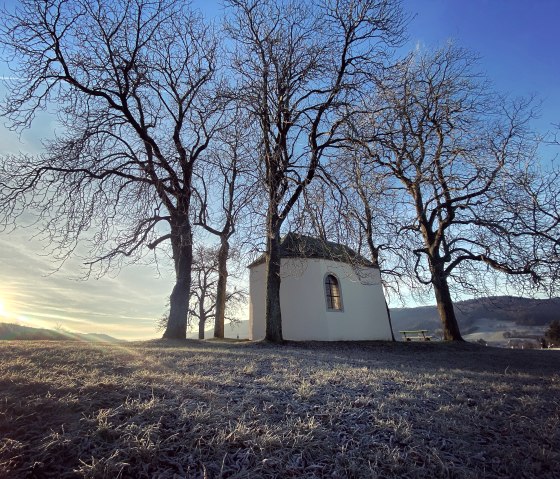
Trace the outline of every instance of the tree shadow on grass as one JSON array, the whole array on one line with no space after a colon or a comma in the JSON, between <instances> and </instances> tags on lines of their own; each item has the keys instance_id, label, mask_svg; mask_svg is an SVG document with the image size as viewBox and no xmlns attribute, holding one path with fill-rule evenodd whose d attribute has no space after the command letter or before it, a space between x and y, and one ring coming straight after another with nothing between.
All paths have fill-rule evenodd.
<instances>
[{"instance_id":1,"label":"tree shadow on grass","mask_svg":"<svg viewBox=\"0 0 560 479\"><path fill-rule=\"evenodd\" d=\"M4 397L0 417L3 439L0 448L0 476L13 477L239 477L369 477L380 476L439 477L520 477L522 471L535 477L552 477L560 452L557 375L504 370L503 366L516 351L494 351L483 347L426 345L290 343L280 347L268 344L229 344L190 342L180 347L130 346L128 354L119 349L83 350L78 354L54 354L42 362L57 371L64 370L67 376L42 374L39 381L30 374L2 382ZM549 358L548 352L526 351L521 356L526 359L540 356ZM90 363L94 355L103 368Z\"/></svg>"}]
</instances>

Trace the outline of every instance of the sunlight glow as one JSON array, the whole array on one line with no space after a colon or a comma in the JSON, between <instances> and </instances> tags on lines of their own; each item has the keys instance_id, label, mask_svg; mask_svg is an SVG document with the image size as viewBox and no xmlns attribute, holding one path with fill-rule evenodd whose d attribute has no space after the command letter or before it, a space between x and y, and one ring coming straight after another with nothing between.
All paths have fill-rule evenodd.
<instances>
[{"instance_id":1,"label":"sunlight glow","mask_svg":"<svg viewBox=\"0 0 560 479\"><path fill-rule=\"evenodd\" d=\"M7 312L6 310L4 301L1 298L0 301L0 316L7 316Z\"/></svg>"}]
</instances>

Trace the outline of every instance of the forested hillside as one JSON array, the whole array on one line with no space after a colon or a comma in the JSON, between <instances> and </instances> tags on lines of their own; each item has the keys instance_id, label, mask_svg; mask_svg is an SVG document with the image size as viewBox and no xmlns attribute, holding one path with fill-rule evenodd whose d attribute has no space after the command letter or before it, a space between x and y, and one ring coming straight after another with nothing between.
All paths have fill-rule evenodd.
<instances>
[{"instance_id":1,"label":"forested hillside","mask_svg":"<svg viewBox=\"0 0 560 479\"><path fill-rule=\"evenodd\" d=\"M554 320L560 318L560 298L544 299L534 299L505 296L492 297L456 302L455 309L462 332L467 334L477 321L483 319L487 320L489 326L498 322L510 322L513 328L540 326L544 327ZM439 328L440 324L436 306L425 306L412 308L395 308L391 310L393 325L395 330L404 329L424 329L435 330Z\"/></svg>"}]
</instances>

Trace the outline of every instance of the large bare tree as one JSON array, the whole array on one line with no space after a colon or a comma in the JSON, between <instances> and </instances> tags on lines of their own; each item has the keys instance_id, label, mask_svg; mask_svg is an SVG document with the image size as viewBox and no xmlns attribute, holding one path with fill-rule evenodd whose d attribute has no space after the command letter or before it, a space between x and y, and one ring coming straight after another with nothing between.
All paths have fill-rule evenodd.
<instances>
[{"instance_id":1,"label":"large bare tree","mask_svg":"<svg viewBox=\"0 0 560 479\"><path fill-rule=\"evenodd\" d=\"M170 298L170 315L163 337L185 338L191 282L192 246L191 202L193 172L219 126L222 108L216 97L217 43L210 27L180 0L22 0L11 10L3 11L1 45L9 52L13 78L9 83L9 95L1 110L15 129L29 127L38 111L47 109L58 113L59 135L45 143L45 153L35 157L22 155L2 159L0 186L0 214L6 225L24 212L33 209L61 259L68 257L82 240L88 243L90 271L102 272L144 255L147 247L152 249L169 240L177 279Z\"/></svg>"},{"instance_id":2,"label":"large bare tree","mask_svg":"<svg viewBox=\"0 0 560 479\"><path fill-rule=\"evenodd\" d=\"M313 180L326 151L340 143L339 127L342 118L366 84L368 75L386 60L387 46L398 42L402 33L403 22L398 2L389 0L310 0L306 1L284 0L227 0L232 16L228 28L236 44L233 65L239 82L238 97L249 112L259 133L259 149L262 182L267 193L266 246L266 339L275 342L283 341L280 302L280 235L282 226L306 187Z\"/></svg>"},{"instance_id":3,"label":"large bare tree","mask_svg":"<svg viewBox=\"0 0 560 479\"><path fill-rule=\"evenodd\" d=\"M232 238L248 225L252 225L248 209L256 193L258 176L255 172L255 146L252 133L246 117L242 116L238 110L234 111L228 122L228 126L219 132L215 145L204 161L204 166L197 174L198 187L195 191L198 202L198 212L196 224L203 227L206 231L219 239L220 245L217 251L217 270L218 276L216 288L214 338L224 338L225 317L228 298L233 297L227 292L228 284L228 262L231 258ZM236 260L239 261L242 248L238 247L236 251Z\"/></svg>"},{"instance_id":4,"label":"large bare tree","mask_svg":"<svg viewBox=\"0 0 560 479\"><path fill-rule=\"evenodd\" d=\"M511 181L512 177L525 177L528 163L532 162L533 142L527 127L532 113L525 102L509 103L494 93L481 76L476 73L476 60L469 52L451 45L434 52L415 52L392 74L379 83L377 100L372 102L376 113L365 117L357 127L356 134L361 137L367 161L393 178L392 189L400 192L401 212L399 217L401 241L405 242L411 269L420 283L430 286L434 293L446 340L462 340L453 306L451 288L471 293L481 291L497 273L508 273L506 281L539 281L542 258L533 250L536 236L519 231L522 221L519 215L531 215L534 209L518 207L527 200L527 195ZM500 199L505 195L514 214L509 214Z\"/></svg>"}]
</instances>

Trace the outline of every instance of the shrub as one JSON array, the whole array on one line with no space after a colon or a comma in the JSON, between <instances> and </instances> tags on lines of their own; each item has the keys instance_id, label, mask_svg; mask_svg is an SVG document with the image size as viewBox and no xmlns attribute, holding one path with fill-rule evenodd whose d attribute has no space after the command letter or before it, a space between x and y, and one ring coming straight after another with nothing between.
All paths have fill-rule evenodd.
<instances>
[{"instance_id":1,"label":"shrub","mask_svg":"<svg viewBox=\"0 0 560 479\"><path fill-rule=\"evenodd\" d=\"M560 322L559 320L555 320L550 323L550 324L546 332L545 333L545 337L554 345L559 345L560 343Z\"/></svg>"}]
</instances>

